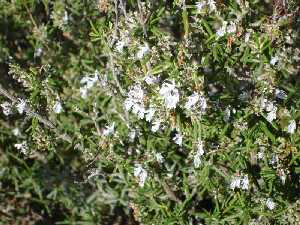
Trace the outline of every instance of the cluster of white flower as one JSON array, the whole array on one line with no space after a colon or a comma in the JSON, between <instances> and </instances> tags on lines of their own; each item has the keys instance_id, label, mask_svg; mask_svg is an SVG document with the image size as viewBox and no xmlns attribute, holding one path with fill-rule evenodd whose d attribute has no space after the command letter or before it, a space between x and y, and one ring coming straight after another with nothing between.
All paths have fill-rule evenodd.
<instances>
[{"instance_id":1,"label":"cluster of white flower","mask_svg":"<svg viewBox=\"0 0 300 225\"><path fill-rule=\"evenodd\" d=\"M140 84L135 84L137 85L132 86L129 91L127 97L124 102L124 106L126 110L127 111L133 110L132 111L133 113L137 115L140 119L143 119L146 112L144 104L144 91L141 86Z\"/></svg>"},{"instance_id":2,"label":"cluster of white flower","mask_svg":"<svg viewBox=\"0 0 300 225\"><path fill-rule=\"evenodd\" d=\"M22 154L27 155L28 153L28 146L26 141L21 142L23 143L18 143L13 146L18 149Z\"/></svg>"},{"instance_id":3,"label":"cluster of white flower","mask_svg":"<svg viewBox=\"0 0 300 225\"><path fill-rule=\"evenodd\" d=\"M237 29L236 24L237 23L230 21L229 25L227 21L223 21L222 25L216 32L216 36L219 37L219 38L224 36L224 35L232 33L236 33Z\"/></svg>"},{"instance_id":4,"label":"cluster of white flower","mask_svg":"<svg viewBox=\"0 0 300 225\"><path fill-rule=\"evenodd\" d=\"M266 100L268 99L262 98L260 104L261 110L265 110L267 113L267 119L269 123L270 121L270 123L274 120L276 119L277 110L277 106L275 106L275 104L271 101Z\"/></svg>"},{"instance_id":5,"label":"cluster of white flower","mask_svg":"<svg viewBox=\"0 0 300 225\"><path fill-rule=\"evenodd\" d=\"M165 81L160 89L159 94L163 97L165 104L168 109L172 109L176 108L176 106L179 101L179 92L177 88L176 89L175 81L173 80L171 81Z\"/></svg>"},{"instance_id":6,"label":"cluster of white flower","mask_svg":"<svg viewBox=\"0 0 300 225\"><path fill-rule=\"evenodd\" d=\"M84 86L80 87L80 93L82 98L87 98L89 88L90 90L98 80L99 78L99 72L96 70L94 74L94 76L86 76L82 78L80 82L80 83Z\"/></svg>"},{"instance_id":7,"label":"cluster of white flower","mask_svg":"<svg viewBox=\"0 0 300 225\"><path fill-rule=\"evenodd\" d=\"M207 7L210 13L213 12L217 11L216 2L213 0L204 0L200 1L196 3L196 7L198 11L199 12L203 12L203 10Z\"/></svg>"},{"instance_id":8,"label":"cluster of white flower","mask_svg":"<svg viewBox=\"0 0 300 225\"><path fill-rule=\"evenodd\" d=\"M186 103L185 104L185 109L189 110L196 109L194 108L200 109L200 112L203 113L206 111L207 107L207 102L206 98L202 95L197 94L199 93L194 92L191 96L189 96Z\"/></svg>"},{"instance_id":9,"label":"cluster of white flower","mask_svg":"<svg viewBox=\"0 0 300 225\"><path fill-rule=\"evenodd\" d=\"M230 185L230 189L234 190L237 189L248 190L249 188L249 182L248 175L240 176L239 174L238 176L234 176L231 181Z\"/></svg>"},{"instance_id":10,"label":"cluster of white flower","mask_svg":"<svg viewBox=\"0 0 300 225\"><path fill-rule=\"evenodd\" d=\"M138 178L139 180L139 186L142 187L143 187L146 181L148 174L146 170L142 168L143 167L139 164L136 164L134 170L134 176Z\"/></svg>"},{"instance_id":11,"label":"cluster of white flower","mask_svg":"<svg viewBox=\"0 0 300 225\"><path fill-rule=\"evenodd\" d=\"M268 198L265 203L266 207L270 210L271 210L275 209L276 205L274 201L272 200L274 199Z\"/></svg>"}]
</instances>

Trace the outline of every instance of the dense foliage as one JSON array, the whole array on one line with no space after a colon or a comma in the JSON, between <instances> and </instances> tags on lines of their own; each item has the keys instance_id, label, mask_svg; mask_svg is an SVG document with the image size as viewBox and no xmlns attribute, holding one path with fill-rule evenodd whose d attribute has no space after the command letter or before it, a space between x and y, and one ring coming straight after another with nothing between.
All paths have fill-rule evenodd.
<instances>
[{"instance_id":1,"label":"dense foliage","mask_svg":"<svg viewBox=\"0 0 300 225\"><path fill-rule=\"evenodd\" d=\"M0 224L183 224L300 224L300 150L299 120L300 116L300 0L202 0L198 1L186 0L69 0L0 0Z\"/></svg>"}]
</instances>

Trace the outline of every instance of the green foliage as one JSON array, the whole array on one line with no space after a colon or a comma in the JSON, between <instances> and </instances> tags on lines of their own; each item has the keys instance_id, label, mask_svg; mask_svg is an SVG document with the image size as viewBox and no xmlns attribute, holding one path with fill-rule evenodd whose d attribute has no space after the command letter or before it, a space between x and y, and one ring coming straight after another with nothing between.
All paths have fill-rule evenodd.
<instances>
[{"instance_id":1,"label":"green foliage","mask_svg":"<svg viewBox=\"0 0 300 225\"><path fill-rule=\"evenodd\" d=\"M299 126L300 112L300 82L299 78L300 40L299 0L277 1L273 5L268 1L209 1L144 1L136 0L60 1L0 0L0 181L0 224L181 224L300 224L299 208L300 144Z\"/></svg>"}]
</instances>

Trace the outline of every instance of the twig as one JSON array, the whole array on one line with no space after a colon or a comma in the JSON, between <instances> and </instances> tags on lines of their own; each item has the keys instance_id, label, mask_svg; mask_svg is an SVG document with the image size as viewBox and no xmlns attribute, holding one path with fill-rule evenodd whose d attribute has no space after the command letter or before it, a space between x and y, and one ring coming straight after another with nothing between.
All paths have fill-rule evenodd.
<instances>
[{"instance_id":1,"label":"twig","mask_svg":"<svg viewBox=\"0 0 300 225\"><path fill-rule=\"evenodd\" d=\"M57 134L59 138L66 141L70 143L72 143L72 141L71 137L66 134L61 134L61 133L55 126L52 122L40 115L33 110L27 105L25 105L24 111L28 116L36 118L39 121L52 130ZM4 89L2 85L0 83L0 94L6 97L7 98L14 104L18 103L19 101L16 97L11 94L5 89Z\"/></svg>"}]
</instances>

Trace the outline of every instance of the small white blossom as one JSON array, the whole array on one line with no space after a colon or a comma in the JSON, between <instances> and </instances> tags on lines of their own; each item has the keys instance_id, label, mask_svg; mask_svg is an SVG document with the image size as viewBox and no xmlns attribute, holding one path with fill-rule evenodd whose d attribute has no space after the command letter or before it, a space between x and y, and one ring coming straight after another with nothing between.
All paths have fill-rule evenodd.
<instances>
[{"instance_id":1,"label":"small white blossom","mask_svg":"<svg viewBox=\"0 0 300 225\"><path fill-rule=\"evenodd\" d=\"M161 121L160 123L160 121L156 121L152 122L152 124L151 131L154 133L158 131L160 126Z\"/></svg>"},{"instance_id":2,"label":"small white blossom","mask_svg":"<svg viewBox=\"0 0 300 225\"><path fill-rule=\"evenodd\" d=\"M115 129L115 123L114 122L110 125L105 126L105 128L102 132L102 133L104 136L108 136L114 133Z\"/></svg>"},{"instance_id":3,"label":"small white blossom","mask_svg":"<svg viewBox=\"0 0 300 225\"><path fill-rule=\"evenodd\" d=\"M206 4L206 2L202 1L201 2L197 2L196 5L197 11L200 12L202 11Z\"/></svg>"},{"instance_id":4,"label":"small white blossom","mask_svg":"<svg viewBox=\"0 0 300 225\"><path fill-rule=\"evenodd\" d=\"M98 80L98 76L99 74L97 70L96 70L94 75L93 77L87 76L83 77L80 82L80 83L84 85L85 86L80 87L80 93L82 98L86 98L87 96L88 90L91 89Z\"/></svg>"},{"instance_id":5,"label":"small white blossom","mask_svg":"<svg viewBox=\"0 0 300 225\"><path fill-rule=\"evenodd\" d=\"M280 169L279 172L279 177L283 184L285 184L287 176L287 175L284 170L285 169Z\"/></svg>"},{"instance_id":6,"label":"small white blossom","mask_svg":"<svg viewBox=\"0 0 300 225\"><path fill-rule=\"evenodd\" d=\"M13 135L15 136L19 136L20 134L20 129L18 128L14 128L12 131Z\"/></svg>"},{"instance_id":7,"label":"small white blossom","mask_svg":"<svg viewBox=\"0 0 300 225\"><path fill-rule=\"evenodd\" d=\"M25 110L26 106L26 104L25 100L19 98L19 101L16 106L17 110L20 114L23 114Z\"/></svg>"},{"instance_id":8,"label":"small white blossom","mask_svg":"<svg viewBox=\"0 0 300 225\"><path fill-rule=\"evenodd\" d=\"M236 176L232 178L230 185L230 189L234 190L237 189L248 190L249 188L249 182L248 175L243 175L245 176Z\"/></svg>"},{"instance_id":9,"label":"small white blossom","mask_svg":"<svg viewBox=\"0 0 300 225\"><path fill-rule=\"evenodd\" d=\"M243 176L243 178L241 180L241 189L244 190L248 190L249 188L249 182L248 175L247 175Z\"/></svg>"},{"instance_id":10,"label":"small white blossom","mask_svg":"<svg viewBox=\"0 0 300 225\"><path fill-rule=\"evenodd\" d=\"M125 47L125 42L121 40L117 42L116 45L116 50L120 53L124 52L123 51L124 45Z\"/></svg>"},{"instance_id":11,"label":"small white blossom","mask_svg":"<svg viewBox=\"0 0 300 225\"><path fill-rule=\"evenodd\" d=\"M273 56L275 57L271 57L270 64L274 66L279 60L279 57L277 56Z\"/></svg>"},{"instance_id":12,"label":"small white blossom","mask_svg":"<svg viewBox=\"0 0 300 225\"><path fill-rule=\"evenodd\" d=\"M223 119L225 122L229 122L231 114L231 111L229 107L226 107L225 113L224 114Z\"/></svg>"},{"instance_id":13,"label":"small white blossom","mask_svg":"<svg viewBox=\"0 0 300 225\"><path fill-rule=\"evenodd\" d=\"M188 110L189 110L198 102L200 97L198 93L193 93L190 97L189 95L187 102L186 102L184 107Z\"/></svg>"},{"instance_id":14,"label":"small white blossom","mask_svg":"<svg viewBox=\"0 0 300 225\"><path fill-rule=\"evenodd\" d=\"M230 185L230 189L235 190L236 188L240 188L241 180L242 179L238 176L236 176L232 178L231 181Z\"/></svg>"},{"instance_id":15,"label":"small white blossom","mask_svg":"<svg viewBox=\"0 0 300 225\"><path fill-rule=\"evenodd\" d=\"M267 202L265 203L267 207L269 210L273 210L276 206L275 201L274 203L273 199L269 198L265 201Z\"/></svg>"},{"instance_id":16,"label":"small white blossom","mask_svg":"<svg viewBox=\"0 0 300 225\"><path fill-rule=\"evenodd\" d=\"M145 118L147 122L151 122L155 113L155 109L153 108L148 108L150 109L146 110L146 114Z\"/></svg>"},{"instance_id":17,"label":"small white blossom","mask_svg":"<svg viewBox=\"0 0 300 225\"><path fill-rule=\"evenodd\" d=\"M28 147L26 141L21 142L23 143L18 143L13 146L18 149L18 151L19 149L21 153L25 155L28 154Z\"/></svg>"},{"instance_id":18,"label":"small white blossom","mask_svg":"<svg viewBox=\"0 0 300 225\"><path fill-rule=\"evenodd\" d=\"M58 114L62 112L63 109L60 101L56 101L53 107L53 111Z\"/></svg>"},{"instance_id":19,"label":"small white blossom","mask_svg":"<svg viewBox=\"0 0 300 225\"><path fill-rule=\"evenodd\" d=\"M69 20L69 17L67 11L64 11L64 15L62 19L63 23L63 24L67 24Z\"/></svg>"},{"instance_id":20,"label":"small white blossom","mask_svg":"<svg viewBox=\"0 0 300 225\"><path fill-rule=\"evenodd\" d=\"M177 133L173 139L173 140L177 145L182 146L182 144L183 138L181 134Z\"/></svg>"},{"instance_id":21,"label":"small white blossom","mask_svg":"<svg viewBox=\"0 0 300 225\"><path fill-rule=\"evenodd\" d=\"M156 153L155 156L158 163L163 163L164 162L164 158L161 153Z\"/></svg>"},{"instance_id":22,"label":"small white blossom","mask_svg":"<svg viewBox=\"0 0 300 225\"><path fill-rule=\"evenodd\" d=\"M193 163L194 163L195 168L198 168L199 167L201 163L201 159L204 154L203 143L201 140L198 140L197 145L197 149L196 153L194 157Z\"/></svg>"},{"instance_id":23,"label":"small white blossom","mask_svg":"<svg viewBox=\"0 0 300 225\"><path fill-rule=\"evenodd\" d=\"M7 116L11 114L12 112L12 105L8 102L3 102L1 105L3 112L3 114Z\"/></svg>"},{"instance_id":24,"label":"small white blossom","mask_svg":"<svg viewBox=\"0 0 300 225\"><path fill-rule=\"evenodd\" d=\"M296 127L296 121L294 120L290 120L288 126L287 130L289 134L290 133L291 134L295 133Z\"/></svg>"},{"instance_id":25,"label":"small white blossom","mask_svg":"<svg viewBox=\"0 0 300 225\"><path fill-rule=\"evenodd\" d=\"M273 102L269 102L262 104L261 102L261 106L264 106L264 109L268 112L267 115L267 121L271 123L272 121L276 119L277 109L277 108L274 104Z\"/></svg>"},{"instance_id":26,"label":"small white blossom","mask_svg":"<svg viewBox=\"0 0 300 225\"><path fill-rule=\"evenodd\" d=\"M223 21L222 26L217 30L216 35L217 37L221 37L225 35L226 34L227 22L228 21Z\"/></svg>"},{"instance_id":27,"label":"small white blossom","mask_svg":"<svg viewBox=\"0 0 300 225\"><path fill-rule=\"evenodd\" d=\"M135 129L133 129L129 131L128 135L130 142L133 142L135 139L137 135L137 133Z\"/></svg>"},{"instance_id":28,"label":"small white blossom","mask_svg":"<svg viewBox=\"0 0 300 225\"><path fill-rule=\"evenodd\" d=\"M207 4L209 8L209 12L217 11L216 2L213 0L207 0Z\"/></svg>"},{"instance_id":29,"label":"small white blossom","mask_svg":"<svg viewBox=\"0 0 300 225\"><path fill-rule=\"evenodd\" d=\"M267 121L271 123L272 121L276 119L277 107L275 107L271 110L273 111L268 112L267 117Z\"/></svg>"},{"instance_id":30,"label":"small white blossom","mask_svg":"<svg viewBox=\"0 0 300 225\"><path fill-rule=\"evenodd\" d=\"M276 98L282 99L283 100L287 98L287 95L285 91L283 90L277 89L276 88L275 93Z\"/></svg>"},{"instance_id":31,"label":"small white blossom","mask_svg":"<svg viewBox=\"0 0 300 225\"><path fill-rule=\"evenodd\" d=\"M179 92L175 85L174 79L173 81L169 82L164 82L162 85L161 90L160 88L159 94L164 98L165 104L168 109L172 109L177 107L176 106L179 100Z\"/></svg>"},{"instance_id":32,"label":"small white blossom","mask_svg":"<svg viewBox=\"0 0 300 225\"><path fill-rule=\"evenodd\" d=\"M140 84L135 84L137 85L132 86L129 91L127 95L127 97L124 102L124 106L126 111L130 111L132 108L132 112L137 115L140 119L143 119L146 112L143 101L144 97L144 92Z\"/></svg>"},{"instance_id":33,"label":"small white blossom","mask_svg":"<svg viewBox=\"0 0 300 225\"><path fill-rule=\"evenodd\" d=\"M136 57L137 56L138 59L142 59L147 52L149 52L150 49L148 43L144 43L146 44L144 46L140 46L139 48L139 52L138 50Z\"/></svg>"},{"instance_id":34,"label":"small white blossom","mask_svg":"<svg viewBox=\"0 0 300 225\"><path fill-rule=\"evenodd\" d=\"M227 33L236 33L237 28L235 23L231 21L229 25L227 27Z\"/></svg>"},{"instance_id":35,"label":"small white blossom","mask_svg":"<svg viewBox=\"0 0 300 225\"><path fill-rule=\"evenodd\" d=\"M250 36L251 35L248 31L245 35L245 41L246 43L249 42Z\"/></svg>"},{"instance_id":36,"label":"small white blossom","mask_svg":"<svg viewBox=\"0 0 300 225\"><path fill-rule=\"evenodd\" d=\"M159 77L156 77L151 75L147 75L144 79L147 84L150 85L160 82L158 81L160 80Z\"/></svg>"},{"instance_id":37,"label":"small white blossom","mask_svg":"<svg viewBox=\"0 0 300 225\"><path fill-rule=\"evenodd\" d=\"M40 57L42 55L43 51L44 50L40 47L36 49L34 53L34 57Z\"/></svg>"},{"instance_id":38,"label":"small white blossom","mask_svg":"<svg viewBox=\"0 0 300 225\"><path fill-rule=\"evenodd\" d=\"M134 169L134 176L138 178L139 180L139 186L142 187L143 187L147 178L148 174L146 170L142 168L143 167L139 164L137 164Z\"/></svg>"}]
</instances>

